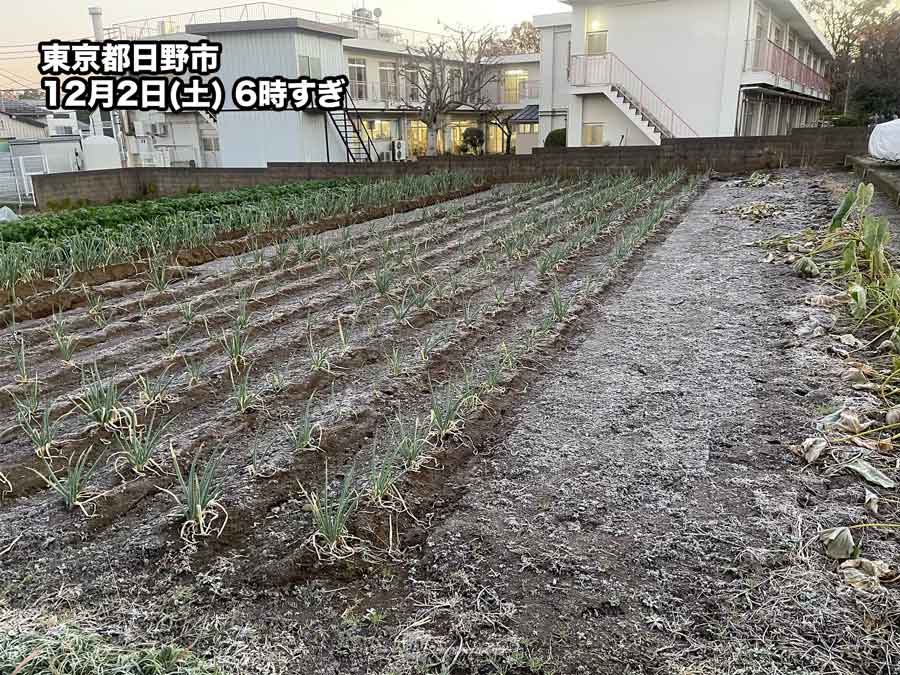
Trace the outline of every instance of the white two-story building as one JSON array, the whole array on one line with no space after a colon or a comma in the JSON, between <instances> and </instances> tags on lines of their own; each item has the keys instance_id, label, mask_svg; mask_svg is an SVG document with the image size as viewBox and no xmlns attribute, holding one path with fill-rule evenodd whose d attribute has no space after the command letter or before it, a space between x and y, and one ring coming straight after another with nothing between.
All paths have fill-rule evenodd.
<instances>
[{"instance_id":1,"label":"white two-story building","mask_svg":"<svg viewBox=\"0 0 900 675\"><path fill-rule=\"evenodd\" d=\"M659 144L663 138L787 134L791 128L816 124L820 108L831 98L827 76L834 53L797 0L565 0L573 7L571 13L537 16L534 23L541 31L541 79L544 83L540 111L540 134L542 141L552 128L566 127L568 146Z\"/></svg>"},{"instance_id":2,"label":"white two-story building","mask_svg":"<svg viewBox=\"0 0 900 675\"><path fill-rule=\"evenodd\" d=\"M356 32L357 37L344 40L343 47L351 96L380 154L387 152L392 138L406 141L409 155L424 155L427 143L426 126L418 117L416 108L420 105L417 88L409 83L417 74L406 66L414 58L409 52L430 39L440 41L445 37L384 24L368 10L360 7L342 24ZM491 80L481 95L489 100L491 112L462 108L449 112L437 139L438 153L459 151L465 129L479 126L485 133L485 152L503 153L508 142L512 149L519 152L529 152L537 137L536 129L539 88L540 54L499 55L491 60ZM520 139L522 125L509 119L517 114L526 113L529 106L533 109L535 126L525 129ZM451 64L449 77L454 78L454 68ZM527 133L532 133L534 138L527 138Z\"/></svg>"},{"instance_id":3,"label":"white two-story building","mask_svg":"<svg viewBox=\"0 0 900 675\"><path fill-rule=\"evenodd\" d=\"M250 112L236 110L231 100L218 116L217 161L223 166L260 166L271 161L376 161L396 156L396 141L401 141L407 158L426 154L426 125L419 119L416 87L409 85L416 48L430 40L443 41L447 36L408 29L383 23L379 13L360 7L347 15L336 15L264 3L252 3L115 25L107 31L107 38L121 39L196 39L199 35L223 43L222 67L219 73L228 91L237 77L281 75L287 77L346 74L349 81L349 105L346 114ZM482 94L489 105L465 106L445 114L437 139L437 152L458 153L466 128L479 127L484 131L486 152L529 152L538 142L538 109L540 54L502 55L491 59L492 77ZM129 158L152 157L159 148L160 138L139 131L160 128L160 122L144 121L125 130ZM206 128L198 130L200 142L212 147L213 137ZM450 59L448 77L453 78L457 69ZM180 155L191 153L176 142ZM128 118L139 118L141 113L129 113ZM197 166L213 165L207 160Z\"/></svg>"},{"instance_id":4,"label":"white two-story building","mask_svg":"<svg viewBox=\"0 0 900 675\"><path fill-rule=\"evenodd\" d=\"M665 138L785 134L795 127L816 126L821 108L830 100L828 76L834 53L797 0L566 0L572 11L534 17L541 39L541 53L494 57L492 82L483 93L493 103L486 110L465 106L445 114L436 142L438 152L458 153L466 128L479 127L485 132L485 152L500 153L508 147L521 155L542 144L551 130L565 127L568 146L659 144ZM246 112L226 107L213 127L203 119L137 119L125 134L135 139L126 154L131 158L165 150L172 164L192 163L197 166L261 166L270 161L376 161L396 157L399 140L407 157L425 154L427 131L419 116L415 87L410 86L410 63L417 46L445 37L382 23L380 13L359 7L347 15L334 15L261 2L119 24L108 31L106 37L124 39L172 38L184 31L224 42L222 76L227 88L240 76L347 75L350 93L348 111L339 114ZM463 66L449 63L448 78Z\"/></svg>"}]
</instances>

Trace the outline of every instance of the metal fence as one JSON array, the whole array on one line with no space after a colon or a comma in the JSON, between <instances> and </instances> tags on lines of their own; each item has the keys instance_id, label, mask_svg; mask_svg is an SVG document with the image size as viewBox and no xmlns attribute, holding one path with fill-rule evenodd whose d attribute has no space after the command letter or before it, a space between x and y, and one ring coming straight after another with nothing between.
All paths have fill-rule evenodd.
<instances>
[{"instance_id":1,"label":"metal fence","mask_svg":"<svg viewBox=\"0 0 900 675\"><path fill-rule=\"evenodd\" d=\"M13 204L20 206L27 204L36 205L32 180L32 176L50 173L48 159L42 155L17 156L7 152L0 152L0 204ZM60 171L69 171L73 169L68 166L55 168Z\"/></svg>"},{"instance_id":2,"label":"metal fence","mask_svg":"<svg viewBox=\"0 0 900 675\"><path fill-rule=\"evenodd\" d=\"M12 155L9 153L0 153L0 204L15 204L21 206L22 202L22 197Z\"/></svg>"},{"instance_id":3,"label":"metal fence","mask_svg":"<svg viewBox=\"0 0 900 675\"><path fill-rule=\"evenodd\" d=\"M376 19L360 15L336 14L300 8L274 2L250 2L209 9L154 17L118 23L104 30L108 39L144 39L154 36L184 31L186 26L194 24L215 23L296 17L321 23L356 29L359 38L386 41L406 46L421 45L441 37L439 34L382 23Z\"/></svg>"}]
</instances>

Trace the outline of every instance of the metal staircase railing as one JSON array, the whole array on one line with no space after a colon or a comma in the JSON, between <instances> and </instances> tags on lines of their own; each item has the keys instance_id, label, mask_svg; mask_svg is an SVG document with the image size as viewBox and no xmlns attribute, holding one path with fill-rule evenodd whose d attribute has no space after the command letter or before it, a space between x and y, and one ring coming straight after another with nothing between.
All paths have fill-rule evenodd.
<instances>
[{"instance_id":1,"label":"metal staircase railing","mask_svg":"<svg viewBox=\"0 0 900 675\"><path fill-rule=\"evenodd\" d=\"M570 62L569 73L569 83L575 86L606 85L611 87L634 108L665 138L700 136L671 106L651 89L637 74L612 52L606 52L601 54L581 55L573 55Z\"/></svg>"},{"instance_id":2,"label":"metal staircase railing","mask_svg":"<svg viewBox=\"0 0 900 675\"><path fill-rule=\"evenodd\" d=\"M345 107L340 110L327 110L328 116L342 141L347 152L347 160L355 162L362 161L377 161L377 150L369 132L365 125L352 97L348 91L345 96ZM355 120L352 118L355 113Z\"/></svg>"}]
</instances>

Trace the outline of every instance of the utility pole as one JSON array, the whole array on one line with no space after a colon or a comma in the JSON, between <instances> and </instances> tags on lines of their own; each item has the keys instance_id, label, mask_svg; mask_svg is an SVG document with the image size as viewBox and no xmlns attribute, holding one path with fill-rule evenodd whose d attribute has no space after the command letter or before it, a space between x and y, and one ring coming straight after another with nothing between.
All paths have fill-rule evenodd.
<instances>
[{"instance_id":1,"label":"utility pole","mask_svg":"<svg viewBox=\"0 0 900 675\"><path fill-rule=\"evenodd\" d=\"M849 113L850 100L850 96L852 77L852 69L853 71L852 61L848 60L847 69L847 77L845 93L844 99L843 114L846 115Z\"/></svg>"}]
</instances>

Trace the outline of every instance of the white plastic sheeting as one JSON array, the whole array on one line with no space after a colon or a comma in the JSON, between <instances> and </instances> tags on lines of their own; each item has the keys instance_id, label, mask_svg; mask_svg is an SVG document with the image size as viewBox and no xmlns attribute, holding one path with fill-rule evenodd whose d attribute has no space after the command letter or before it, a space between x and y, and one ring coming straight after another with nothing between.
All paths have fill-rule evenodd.
<instances>
[{"instance_id":1,"label":"white plastic sheeting","mask_svg":"<svg viewBox=\"0 0 900 675\"><path fill-rule=\"evenodd\" d=\"M895 120L877 125L871 133L869 143L869 154L875 158L890 161L900 161L900 120Z\"/></svg>"}]
</instances>

